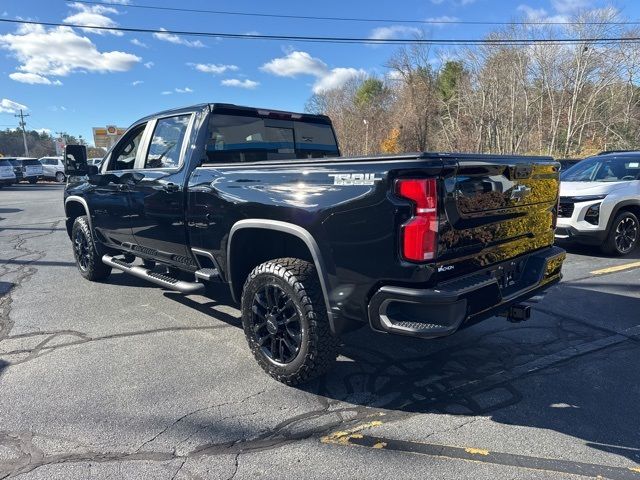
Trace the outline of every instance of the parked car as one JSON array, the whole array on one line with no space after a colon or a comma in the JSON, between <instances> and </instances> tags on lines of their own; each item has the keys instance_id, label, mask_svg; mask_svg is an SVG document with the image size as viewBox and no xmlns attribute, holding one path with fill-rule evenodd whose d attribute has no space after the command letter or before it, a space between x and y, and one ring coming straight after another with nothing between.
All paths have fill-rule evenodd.
<instances>
[{"instance_id":1,"label":"parked car","mask_svg":"<svg viewBox=\"0 0 640 480\"><path fill-rule=\"evenodd\" d=\"M8 186L16 183L16 176L14 172L13 166L8 160L4 158L0 158L0 187L4 186Z\"/></svg>"},{"instance_id":2,"label":"parked car","mask_svg":"<svg viewBox=\"0 0 640 480\"><path fill-rule=\"evenodd\" d=\"M64 182L66 178L64 171L63 157L43 157L39 159L39 160L43 167L43 177L46 179L53 179L60 183Z\"/></svg>"},{"instance_id":3,"label":"parked car","mask_svg":"<svg viewBox=\"0 0 640 480\"><path fill-rule=\"evenodd\" d=\"M43 172L42 164L36 158L20 157L8 157L7 160L13 165L16 178L16 183L25 180L34 185L42 176Z\"/></svg>"},{"instance_id":4,"label":"parked car","mask_svg":"<svg viewBox=\"0 0 640 480\"><path fill-rule=\"evenodd\" d=\"M66 146L67 183L65 194L66 224L79 273L90 282L105 279L114 268L170 289L190 294L204 291L207 282L228 284L233 298L240 303L244 331L251 350L260 366L276 380L292 385L302 383L328 370L336 359L339 334L367 324L376 331L428 339L442 337L503 311L514 321L528 319L529 307L520 303L560 281L565 251L553 245L559 182L558 163L548 157L421 153L341 158L329 117L218 104L206 104L154 114L135 122L109 152L99 169L88 165L85 146Z\"/></svg>"},{"instance_id":5,"label":"parked car","mask_svg":"<svg viewBox=\"0 0 640 480\"><path fill-rule=\"evenodd\" d=\"M99 166L101 163L103 159L102 157L99 158L95 157L93 158L89 158L88 160L88 164L90 165Z\"/></svg>"},{"instance_id":6,"label":"parked car","mask_svg":"<svg viewBox=\"0 0 640 480\"><path fill-rule=\"evenodd\" d=\"M583 159L558 159L560 160L556 160L560 163L561 169L561 171L564 171L580 162Z\"/></svg>"},{"instance_id":7,"label":"parked car","mask_svg":"<svg viewBox=\"0 0 640 480\"><path fill-rule=\"evenodd\" d=\"M562 243L578 243L599 246L605 254L628 255L636 248L640 240L640 151L626 151L624 152L606 152L586 159L565 171L561 175L560 199L556 239Z\"/></svg>"}]
</instances>

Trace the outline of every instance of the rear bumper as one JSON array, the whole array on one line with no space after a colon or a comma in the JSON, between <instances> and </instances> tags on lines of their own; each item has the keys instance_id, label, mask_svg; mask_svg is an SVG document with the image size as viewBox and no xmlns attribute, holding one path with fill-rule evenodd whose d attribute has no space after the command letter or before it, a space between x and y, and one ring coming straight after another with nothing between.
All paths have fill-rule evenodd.
<instances>
[{"instance_id":1,"label":"rear bumper","mask_svg":"<svg viewBox=\"0 0 640 480\"><path fill-rule=\"evenodd\" d=\"M449 335L460 329L492 316L507 309L513 304L521 302L541 292L561 279L561 269L565 256L565 251L558 247L550 247L538 252L516 258L475 273L442 283L431 289L419 289L391 286L383 286L373 295L368 307L369 321L374 330L423 338L435 338ZM510 263L521 265L518 279L505 286L499 275Z\"/></svg>"},{"instance_id":2,"label":"rear bumper","mask_svg":"<svg viewBox=\"0 0 640 480\"><path fill-rule=\"evenodd\" d=\"M560 243L564 242L567 243L578 243L588 245L601 245L606 240L607 234L607 230L578 230L572 226L557 226L555 234L555 240Z\"/></svg>"}]
</instances>

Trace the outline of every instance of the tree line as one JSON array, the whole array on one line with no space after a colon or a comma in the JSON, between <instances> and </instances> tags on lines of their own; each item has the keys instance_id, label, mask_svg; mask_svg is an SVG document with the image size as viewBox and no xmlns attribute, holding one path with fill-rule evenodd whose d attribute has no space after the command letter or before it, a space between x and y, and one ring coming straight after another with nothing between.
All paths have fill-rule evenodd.
<instances>
[{"instance_id":1,"label":"tree line","mask_svg":"<svg viewBox=\"0 0 640 480\"><path fill-rule=\"evenodd\" d=\"M638 84L640 69L640 49L637 43L597 42L593 38L638 37L639 32L625 27L623 17L614 9L606 8L579 13L562 26L513 24L490 33L487 39L545 39L574 38L580 41L564 44L557 43L509 44L483 43L477 46L459 48L455 51L438 52L426 45L415 45L401 48L385 63L389 73L381 77L371 76L357 78L339 88L313 95L307 103L306 111L330 115L334 123L343 154L349 155L417 151L440 151L550 155L557 158L582 157L604 150L639 148L640 139L640 91Z\"/></svg>"},{"instance_id":2,"label":"tree line","mask_svg":"<svg viewBox=\"0 0 640 480\"><path fill-rule=\"evenodd\" d=\"M56 155L55 140L47 131L26 130L27 145L29 150L29 156L37 158ZM22 130L18 129L6 129L0 131L0 157L20 157L25 155ZM63 135L68 144L87 144L82 137L77 137L64 133ZM91 147L88 147L88 157L102 157L105 153L104 149Z\"/></svg>"}]
</instances>

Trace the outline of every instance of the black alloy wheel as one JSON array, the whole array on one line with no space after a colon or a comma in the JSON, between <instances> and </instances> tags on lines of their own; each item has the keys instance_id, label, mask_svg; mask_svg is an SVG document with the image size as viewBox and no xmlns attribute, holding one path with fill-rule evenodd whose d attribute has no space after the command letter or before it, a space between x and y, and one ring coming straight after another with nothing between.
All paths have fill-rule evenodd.
<instances>
[{"instance_id":1,"label":"black alloy wheel","mask_svg":"<svg viewBox=\"0 0 640 480\"><path fill-rule=\"evenodd\" d=\"M86 271L89 267L90 261L89 242L86 236L84 231L81 229L76 229L74 237L74 251L78 267L79 267L81 271Z\"/></svg>"},{"instance_id":2,"label":"black alloy wheel","mask_svg":"<svg viewBox=\"0 0 640 480\"><path fill-rule=\"evenodd\" d=\"M297 355L300 350L304 328L301 323L300 317L291 297L277 285L273 284L263 285L254 295L251 310L252 311L251 326L254 333L255 339L265 356L275 363L282 364L290 363Z\"/></svg>"},{"instance_id":3,"label":"black alloy wheel","mask_svg":"<svg viewBox=\"0 0 640 480\"><path fill-rule=\"evenodd\" d=\"M92 237L91 230L87 216L80 216L75 219L73 225L71 235L74 257L80 274L86 279L92 281L96 281L103 280L108 277L111 272L111 268L102 262L101 245L96 242Z\"/></svg>"},{"instance_id":4,"label":"black alloy wheel","mask_svg":"<svg viewBox=\"0 0 640 480\"><path fill-rule=\"evenodd\" d=\"M613 221L611 226L608 232L607 237L601 247L602 251L607 254L612 255L622 256L630 254L638 245L640 238L640 225L638 219L634 213L630 211L623 211L618 214Z\"/></svg>"},{"instance_id":5,"label":"black alloy wheel","mask_svg":"<svg viewBox=\"0 0 640 480\"><path fill-rule=\"evenodd\" d=\"M633 249L637 242L638 238L638 224L637 219L627 216L620 221L616 226L614 239L617 250L622 254L628 253Z\"/></svg>"},{"instance_id":6,"label":"black alloy wheel","mask_svg":"<svg viewBox=\"0 0 640 480\"><path fill-rule=\"evenodd\" d=\"M337 338L332 334L323 293L315 266L308 261L289 257L270 260L255 267L247 277L242 291L241 306L243 329L250 348L260 367L273 378L288 385L300 385L327 372L336 360L339 342Z\"/></svg>"}]
</instances>

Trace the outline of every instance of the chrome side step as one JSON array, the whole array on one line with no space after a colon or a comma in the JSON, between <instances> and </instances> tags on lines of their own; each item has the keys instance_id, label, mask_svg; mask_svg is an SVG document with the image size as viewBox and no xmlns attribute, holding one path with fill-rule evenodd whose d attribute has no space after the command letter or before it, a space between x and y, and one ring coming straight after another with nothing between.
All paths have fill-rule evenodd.
<instances>
[{"instance_id":1,"label":"chrome side step","mask_svg":"<svg viewBox=\"0 0 640 480\"><path fill-rule=\"evenodd\" d=\"M188 282L174 278L166 274L151 271L143 267L130 264L124 261L109 255L104 255L101 260L107 265L139 278L147 280L160 286L187 294L199 293L205 290L205 284L196 282Z\"/></svg>"}]
</instances>

